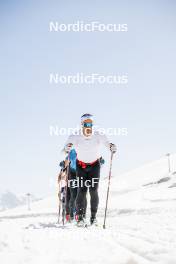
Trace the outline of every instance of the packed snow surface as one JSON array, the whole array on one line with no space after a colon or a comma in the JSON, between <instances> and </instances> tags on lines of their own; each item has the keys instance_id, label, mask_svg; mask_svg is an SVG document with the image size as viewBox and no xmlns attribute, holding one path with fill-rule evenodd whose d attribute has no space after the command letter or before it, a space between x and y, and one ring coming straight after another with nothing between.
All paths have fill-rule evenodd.
<instances>
[{"instance_id":1,"label":"packed snow surface","mask_svg":"<svg viewBox=\"0 0 176 264\"><path fill-rule=\"evenodd\" d=\"M102 229L107 185L107 178L101 180L100 185L100 202L98 214L98 227L79 228L75 226L75 223L65 225L57 224L57 211L58 205L57 195L32 203L30 212L25 206L5 211L0 213L0 260L2 264L34 264L38 263L47 264L74 264L103 263L126 264L176 264L176 179L175 166L176 156L172 154L171 172L168 172L168 162L166 157L151 163L123 175L113 175L110 188L110 196L108 209L106 229ZM89 207L87 218L89 221Z\"/></svg>"}]
</instances>

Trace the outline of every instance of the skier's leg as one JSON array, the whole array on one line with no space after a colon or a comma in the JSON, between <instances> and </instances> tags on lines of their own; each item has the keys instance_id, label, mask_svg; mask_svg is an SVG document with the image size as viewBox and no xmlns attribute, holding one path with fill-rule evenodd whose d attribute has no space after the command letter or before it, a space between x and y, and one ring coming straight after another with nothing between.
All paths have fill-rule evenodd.
<instances>
[{"instance_id":1,"label":"skier's leg","mask_svg":"<svg viewBox=\"0 0 176 264\"><path fill-rule=\"evenodd\" d=\"M86 218L87 204L87 194L85 197L84 204L84 208L83 217Z\"/></svg>"},{"instance_id":2,"label":"skier's leg","mask_svg":"<svg viewBox=\"0 0 176 264\"><path fill-rule=\"evenodd\" d=\"M75 206L75 202L77 195L77 188L75 188L71 187L70 189L70 193L71 197L70 195L70 201L69 205L70 209L70 217L73 218L74 216Z\"/></svg>"},{"instance_id":3,"label":"skier's leg","mask_svg":"<svg viewBox=\"0 0 176 264\"><path fill-rule=\"evenodd\" d=\"M85 170L79 166L77 166L77 175L79 186L77 192L76 203L76 207L77 215L81 217L83 217L84 212L85 208L85 202L87 190L87 188L85 184L87 174Z\"/></svg>"},{"instance_id":4,"label":"skier's leg","mask_svg":"<svg viewBox=\"0 0 176 264\"><path fill-rule=\"evenodd\" d=\"M70 170L70 181L71 179L70 188L70 199L69 203L70 213L70 217L73 218L74 216L75 206L75 202L77 194L77 187L74 183L74 180L76 180L76 171L74 170Z\"/></svg>"},{"instance_id":5,"label":"skier's leg","mask_svg":"<svg viewBox=\"0 0 176 264\"><path fill-rule=\"evenodd\" d=\"M87 191L87 187L80 187L82 188L78 188L78 191L76 201L76 207L77 215L83 216L85 207L85 200Z\"/></svg>"},{"instance_id":6,"label":"skier's leg","mask_svg":"<svg viewBox=\"0 0 176 264\"><path fill-rule=\"evenodd\" d=\"M98 209L99 200L98 191L99 182L100 174L100 165L98 161L97 164L93 166L90 172L89 173L89 178L91 178L91 185L89 189L90 197L91 213L91 218L96 218L96 214Z\"/></svg>"},{"instance_id":7,"label":"skier's leg","mask_svg":"<svg viewBox=\"0 0 176 264\"><path fill-rule=\"evenodd\" d=\"M70 198L70 189L67 185L66 199L66 215L69 216L70 214L69 204Z\"/></svg>"}]
</instances>

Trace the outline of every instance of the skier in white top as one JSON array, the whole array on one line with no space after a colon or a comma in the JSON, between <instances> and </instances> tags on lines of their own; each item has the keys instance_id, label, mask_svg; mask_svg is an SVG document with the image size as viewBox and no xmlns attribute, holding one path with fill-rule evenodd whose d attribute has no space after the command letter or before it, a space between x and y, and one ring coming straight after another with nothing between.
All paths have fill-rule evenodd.
<instances>
[{"instance_id":1,"label":"skier in white top","mask_svg":"<svg viewBox=\"0 0 176 264\"><path fill-rule=\"evenodd\" d=\"M100 149L102 144L115 154L116 150L116 145L109 142L106 135L102 135L98 132L93 130L93 116L90 114L84 114L81 118L82 132L77 135L70 135L66 143L64 148L66 152L69 152L73 146L77 153L76 172L77 177L79 185L78 186L78 191L76 201L77 225L84 225L85 221L83 215L86 196L87 190L89 187L90 199L91 212L90 223L91 225L97 223L96 216L98 208L99 199L98 194L98 189L100 174L100 162L101 154Z\"/></svg>"}]
</instances>

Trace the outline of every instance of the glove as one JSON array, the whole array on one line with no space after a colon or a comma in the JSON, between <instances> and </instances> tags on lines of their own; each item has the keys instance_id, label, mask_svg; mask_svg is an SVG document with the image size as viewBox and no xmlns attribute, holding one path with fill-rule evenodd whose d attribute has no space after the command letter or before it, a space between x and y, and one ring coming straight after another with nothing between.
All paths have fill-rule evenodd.
<instances>
[{"instance_id":1,"label":"glove","mask_svg":"<svg viewBox=\"0 0 176 264\"><path fill-rule=\"evenodd\" d=\"M65 161L61 161L59 165L61 168L64 168L65 165L64 162Z\"/></svg>"},{"instance_id":2,"label":"glove","mask_svg":"<svg viewBox=\"0 0 176 264\"><path fill-rule=\"evenodd\" d=\"M116 153L117 149L116 145L112 143L110 143L110 150L112 153Z\"/></svg>"},{"instance_id":3,"label":"glove","mask_svg":"<svg viewBox=\"0 0 176 264\"><path fill-rule=\"evenodd\" d=\"M104 165L105 163L105 161L101 156L100 161L100 165Z\"/></svg>"},{"instance_id":4,"label":"glove","mask_svg":"<svg viewBox=\"0 0 176 264\"><path fill-rule=\"evenodd\" d=\"M74 144L70 143L66 145L65 148L65 152L68 153L69 153L73 145Z\"/></svg>"}]
</instances>

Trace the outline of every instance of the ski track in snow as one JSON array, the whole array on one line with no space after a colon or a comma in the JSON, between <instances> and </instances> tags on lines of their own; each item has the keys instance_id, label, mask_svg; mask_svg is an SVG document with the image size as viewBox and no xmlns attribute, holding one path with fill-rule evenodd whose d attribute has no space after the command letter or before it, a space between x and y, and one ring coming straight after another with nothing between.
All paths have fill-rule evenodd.
<instances>
[{"instance_id":1,"label":"ski track in snow","mask_svg":"<svg viewBox=\"0 0 176 264\"><path fill-rule=\"evenodd\" d=\"M176 229L174 223L175 222L176 210L161 210L161 213L149 209L148 214L145 209L143 215L141 210L135 210L141 214L134 214L134 210L122 212L115 217L111 217L110 212L106 230L102 228L103 217L99 216L99 227L78 228L72 224L68 224L64 227L56 224L56 217L53 217L51 213L44 216L40 214L24 216L15 218L13 215L11 219L3 219L1 216L0 237L0 259L4 261L0 263L7 264L11 261L15 264L27 263L31 264L40 262L45 263L95 263L103 263L136 264L150 264L155 263L172 264L176 264L176 253L174 259L174 250L176 247Z\"/></svg>"}]
</instances>

